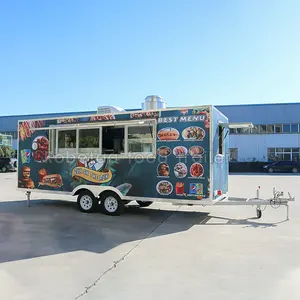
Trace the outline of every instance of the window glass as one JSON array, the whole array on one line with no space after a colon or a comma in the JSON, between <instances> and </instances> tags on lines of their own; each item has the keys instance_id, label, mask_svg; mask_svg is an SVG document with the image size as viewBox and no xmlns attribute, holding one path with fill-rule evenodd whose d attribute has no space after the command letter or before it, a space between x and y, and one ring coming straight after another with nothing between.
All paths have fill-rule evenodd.
<instances>
[{"instance_id":1,"label":"window glass","mask_svg":"<svg viewBox=\"0 0 300 300\"><path fill-rule=\"evenodd\" d=\"M267 126L265 125L260 125L260 133L266 133L267 131Z\"/></svg>"},{"instance_id":2,"label":"window glass","mask_svg":"<svg viewBox=\"0 0 300 300\"><path fill-rule=\"evenodd\" d=\"M291 124L291 133L297 133L298 131L298 124Z\"/></svg>"},{"instance_id":3,"label":"window glass","mask_svg":"<svg viewBox=\"0 0 300 300\"><path fill-rule=\"evenodd\" d=\"M275 160L275 148L268 148L268 160L273 161Z\"/></svg>"},{"instance_id":4,"label":"window glass","mask_svg":"<svg viewBox=\"0 0 300 300\"><path fill-rule=\"evenodd\" d=\"M128 129L128 152L134 153L141 152L151 152L153 151L152 138L152 126L129 126Z\"/></svg>"},{"instance_id":5,"label":"window glass","mask_svg":"<svg viewBox=\"0 0 300 300\"><path fill-rule=\"evenodd\" d=\"M274 133L274 125L267 125L267 132L270 133Z\"/></svg>"},{"instance_id":6,"label":"window glass","mask_svg":"<svg viewBox=\"0 0 300 300\"><path fill-rule=\"evenodd\" d=\"M284 124L283 127L283 132L286 133L290 133L290 124Z\"/></svg>"},{"instance_id":7,"label":"window glass","mask_svg":"<svg viewBox=\"0 0 300 300\"><path fill-rule=\"evenodd\" d=\"M291 152L291 148L284 148L284 150L283 148L284 152Z\"/></svg>"},{"instance_id":8,"label":"window glass","mask_svg":"<svg viewBox=\"0 0 300 300\"><path fill-rule=\"evenodd\" d=\"M124 126L106 126L102 127L102 154L123 154L124 152L124 139L125 133Z\"/></svg>"},{"instance_id":9,"label":"window glass","mask_svg":"<svg viewBox=\"0 0 300 300\"><path fill-rule=\"evenodd\" d=\"M237 161L238 159L238 148L230 148L229 151L229 160L232 161Z\"/></svg>"},{"instance_id":10,"label":"window glass","mask_svg":"<svg viewBox=\"0 0 300 300\"><path fill-rule=\"evenodd\" d=\"M250 130L252 129L249 128L242 128L242 133L245 134L250 134Z\"/></svg>"},{"instance_id":11,"label":"window glass","mask_svg":"<svg viewBox=\"0 0 300 300\"><path fill-rule=\"evenodd\" d=\"M300 152L300 148L292 148L292 152L295 153L296 152Z\"/></svg>"},{"instance_id":12,"label":"window glass","mask_svg":"<svg viewBox=\"0 0 300 300\"><path fill-rule=\"evenodd\" d=\"M76 130L61 130L59 131L58 132L58 149L76 149Z\"/></svg>"},{"instance_id":13,"label":"window glass","mask_svg":"<svg viewBox=\"0 0 300 300\"><path fill-rule=\"evenodd\" d=\"M251 133L255 134L258 133L259 133L259 125L253 125L255 126L251 129Z\"/></svg>"},{"instance_id":14,"label":"window glass","mask_svg":"<svg viewBox=\"0 0 300 300\"><path fill-rule=\"evenodd\" d=\"M230 134L235 134L236 132L236 128L230 128Z\"/></svg>"},{"instance_id":15,"label":"window glass","mask_svg":"<svg viewBox=\"0 0 300 300\"><path fill-rule=\"evenodd\" d=\"M76 148L76 130L61 130L59 131L58 132L58 148Z\"/></svg>"},{"instance_id":16,"label":"window glass","mask_svg":"<svg viewBox=\"0 0 300 300\"><path fill-rule=\"evenodd\" d=\"M300 155L298 154L300 153L292 153L292 160L298 162L299 162Z\"/></svg>"},{"instance_id":17,"label":"window glass","mask_svg":"<svg viewBox=\"0 0 300 300\"><path fill-rule=\"evenodd\" d=\"M291 154L289 153L284 153L283 156L283 160L287 161L291 160Z\"/></svg>"},{"instance_id":18,"label":"window glass","mask_svg":"<svg viewBox=\"0 0 300 300\"><path fill-rule=\"evenodd\" d=\"M99 148L99 128L94 128L96 129L80 129L79 132L79 152L81 153L85 152L84 153L92 151L96 149L98 150Z\"/></svg>"},{"instance_id":19,"label":"window glass","mask_svg":"<svg viewBox=\"0 0 300 300\"><path fill-rule=\"evenodd\" d=\"M275 132L278 133L282 133L282 124L277 125L279 124L275 125Z\"/></svg>"}]
</instances>

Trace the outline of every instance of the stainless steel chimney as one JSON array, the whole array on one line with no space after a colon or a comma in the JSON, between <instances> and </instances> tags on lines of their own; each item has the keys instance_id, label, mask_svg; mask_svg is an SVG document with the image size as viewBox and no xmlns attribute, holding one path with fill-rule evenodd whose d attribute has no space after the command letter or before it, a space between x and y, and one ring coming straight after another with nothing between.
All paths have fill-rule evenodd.
<instances>
[{"instance_id":1,"label":"stainless steel chimney","mask_svg":"<svg viewBox=\"0 0 300 300\"><path fill-rule=\"evenodd\" d=\"M153 95L149 95L151 96L147 96L142 104L142 110L153 110L164 109L166 108L166 104L161 96Z\"/></svg>"}]
</instances>

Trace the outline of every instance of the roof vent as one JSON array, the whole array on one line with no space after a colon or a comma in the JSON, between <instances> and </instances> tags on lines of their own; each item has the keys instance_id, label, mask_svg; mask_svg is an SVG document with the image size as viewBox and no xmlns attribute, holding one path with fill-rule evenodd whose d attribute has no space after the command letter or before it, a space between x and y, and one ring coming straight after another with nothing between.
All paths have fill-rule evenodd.
<instances>
[{"instance_id":1,"label":"roof vent","mask_svg":"<svg viewBox=\"0 0 300 300\"><path fill-rule=\"evenodd\" d=\"M149 95L151 96L147 96L142 104L142 110L153 110L164 109L166 108L166 104L161 96L153 95Z\"/></svg>"},{"instance_id":2,"label":"roof vent","mask_svg":"<svg viewBox=\"0 0 300 300\"><path fill-rule=\"evenodd\" d=\"M99 106L97 109L97 114L111 114L115 113L124 112L125 110L121 108L114 106Z\"/></svg>"}]
</instances>

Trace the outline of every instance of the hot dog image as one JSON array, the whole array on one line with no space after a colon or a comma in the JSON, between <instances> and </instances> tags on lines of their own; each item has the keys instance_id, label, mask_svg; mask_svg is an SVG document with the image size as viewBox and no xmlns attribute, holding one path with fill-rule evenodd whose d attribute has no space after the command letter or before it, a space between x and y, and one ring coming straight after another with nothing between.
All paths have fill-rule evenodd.
<instances>
[{"instance_id":1,"label":"hot dog image","mask_svg":"<svg viewBox=\"0 0 300 300\"><path fill-rule=\"evenodd\" d=\"M167 127L168 128L164 128L160 130L159 129L158 136L159 140L177 140L179 137L179 132L175 128Z\"/></svg>"}]
</instances>

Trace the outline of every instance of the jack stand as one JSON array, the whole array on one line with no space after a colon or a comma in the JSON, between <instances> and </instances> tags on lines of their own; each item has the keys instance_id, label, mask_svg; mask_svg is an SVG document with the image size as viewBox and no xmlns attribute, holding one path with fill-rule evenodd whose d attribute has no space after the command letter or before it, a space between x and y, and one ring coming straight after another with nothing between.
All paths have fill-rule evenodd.
<instances>
[{"instance_id":1,"label":"jack stand","mask_svg":"<svg viewBox=\"0 0 300 300\"><path fill-rule=\"evenodd\" d=\"M30 207L30 199L31 191L26 191L26 193L25 193L27 197L27 207Z\"/></svg>"}]
</instances>

